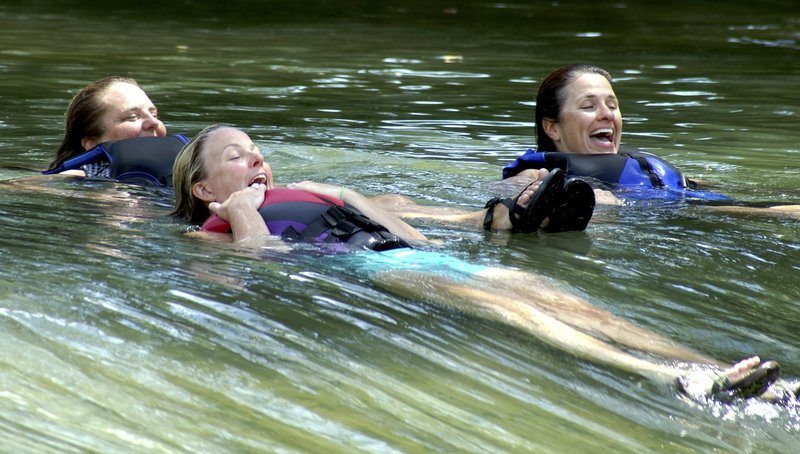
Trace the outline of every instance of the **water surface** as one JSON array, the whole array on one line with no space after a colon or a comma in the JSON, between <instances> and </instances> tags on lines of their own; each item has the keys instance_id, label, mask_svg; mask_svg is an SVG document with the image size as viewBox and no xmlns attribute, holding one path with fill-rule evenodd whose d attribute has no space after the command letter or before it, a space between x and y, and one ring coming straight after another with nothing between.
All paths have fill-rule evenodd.
<instances>
[{"instance_id":1,"label":"water surface","mask_svg":"<svg viewBox=\"0 0 800 454\"><path fill-rule=\"evenodd\" d=\"M0 299L0 431L9 452L784 452L796 450L797 412L758 404L700 409L681 401L672 389L571 358L507 327L386 292L367 281L328 271L304 256L269 255L259 262L242 252L184 237L182 227L165 221L171 194L107 183L53 179L33 185L1 184ZM427 203L479 208L499 187L500 167L533 144L533 96L540 80L557 66L582 60L602 65L614 75L625 118L625 144L655 152L715 189L746 202L799 203L797 127L800 79L797 6L789 1L674 4L642 2L500 3L482 2L307 2L289 6L276 2L180 2L117 8L102 2L8 2L0 7L0 180L29 176L48 165L63 130L63 112L71 96L86 83L113 73L137 78L155 101L171 131L193 134L210 123L242 125L261 145L280 183L309 179L352 186L368 194L397 192ZM730 361L755 353L781 361L785 376L800 376L798 225L797 219L716 213L703 206L650 204L600 208L586 233L517 237L426 223L414 224L455 255L479 263L512 266L547 276L596 305L710 355Z\"/></svg>"}]
</instances>

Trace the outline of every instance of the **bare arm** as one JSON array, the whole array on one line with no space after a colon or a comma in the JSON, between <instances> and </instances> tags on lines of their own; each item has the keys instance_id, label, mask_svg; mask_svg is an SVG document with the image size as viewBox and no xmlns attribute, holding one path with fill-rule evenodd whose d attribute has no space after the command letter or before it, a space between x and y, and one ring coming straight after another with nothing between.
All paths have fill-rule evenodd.
<instances>
[{"instance_id":1,"label":"bare arm","mask_svg":"<svg viewBox=\"0 0 800 454\"><path fill-rule=\"evenodd\" d=\"M360 211L366 216L385 227L391 232L403 239L409 241L425 241L426 237L421 233L398 217L373 203L363 195L353 190L339 186L325 184L308 181L298 183L290 184L290 188L313 192L340 199Z\"/></svg>"}]
</instances>

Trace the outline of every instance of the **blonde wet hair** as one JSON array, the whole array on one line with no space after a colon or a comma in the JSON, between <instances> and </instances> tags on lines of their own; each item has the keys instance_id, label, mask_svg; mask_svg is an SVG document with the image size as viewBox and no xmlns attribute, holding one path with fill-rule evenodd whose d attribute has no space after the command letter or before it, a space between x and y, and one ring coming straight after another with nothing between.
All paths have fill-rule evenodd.
<instances>
[{"instance_id":1,"label":"blonde wet hair","mask_svg":"<svg viewBox=\"0 0 800 454\"><path fill-rule=\"evenodd\" d=\"M211 216L205 202L195 197L192 191L194 184L208 177L206 170L205 161L206 150L205 146L207 139L214 131L229 126L216 124L205 128L183 147L176 158L173 168L173 184L175 192L175 203L171 215L179 219L185 220L198 225Z\"/></svg>"}]
</instances>

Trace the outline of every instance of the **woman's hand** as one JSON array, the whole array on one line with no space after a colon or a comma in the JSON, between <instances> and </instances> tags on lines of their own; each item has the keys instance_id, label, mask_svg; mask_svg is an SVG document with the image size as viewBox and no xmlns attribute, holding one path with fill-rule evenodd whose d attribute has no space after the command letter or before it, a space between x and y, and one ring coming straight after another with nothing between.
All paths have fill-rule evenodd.
<instances>
[{"instance_id":1,"label":"woman's hand","mask_svg":"<svg viewBox=\"0 0 800 454\"><path fill-rule=\"evenodd\" d=\"M550 173L549 169L526 169L521 171L516 175L507 179L507 180L518 181L523 181L526 186L531 183L539 181L540 182L547 178Z\"/></svg>"},{"instance_id":2,"label":"woman's hand","mask_svg":"<svg viewBox=\"0 0 800 454\"><path fill-rule=\"evenodd\" d=\"M230 223L234 242L259 247L264 246L269 239L270 233L258 210L263 202L267 186L263 184L254 184L249 187L234 193L222 203L212 202L208 207L210 211Z\"/></svg>"},{"instance_id":3,"label":"woman's hand","mask_svg":"<svg viewBox=\"0 0 800 454\"><path fill-rule=\"evenodd\" d=\"M235 192L226 200L222 203L212 202L208 205L210 211L226 221L231 222L231 218L243 211L257 211L260 207L264 200L264 197L267 187L263 184L256 183L242 190Z\"/></svg>"}]
</instances>

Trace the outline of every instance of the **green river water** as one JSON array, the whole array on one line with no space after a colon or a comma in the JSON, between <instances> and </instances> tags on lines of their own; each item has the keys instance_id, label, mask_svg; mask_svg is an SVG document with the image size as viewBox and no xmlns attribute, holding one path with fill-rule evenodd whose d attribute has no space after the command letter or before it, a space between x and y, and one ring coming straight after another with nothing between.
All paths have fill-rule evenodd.
<instances>
[{"instance_id":1,"label":"green river water","mask_svg":"<svg viewBox=\"0 0 800 454\"><path fill-rule=\"evenodd\" d=\"M534 144L534 94L542 77L560 65L577 62L597 63L612 72L625 120L624 144L654 152L715 189L745 202L799 203L800 9L795 1L721 2L577 1L573 2L393 1L72 2L6 1L0 9L0 259L0 453L387 452L636 452L800 452L799 411L756 403L699 408L682 401L673 389L573 358L505 326L375 288L370 282L331 272L309 258L276 256L259 261L231 249L182 236L183 227L164 221L172 196L167 192L94 181L44 180L32 186L12 183L48 166L63 131L64 111L72 95L87 83L112 73L136 78L155 101L170 131L192 135L212 122L240 125L259 143L280 184L306 179L349 185L367 194L400 193L424 203L480 208L491 195L506 195L499 183L501 166ZM602 308L705 353L730 362L754 353L781 362L784 376L800 378L800 220L791 218L719 213L702 206L645 202L621 207L599 207L587 232L514 236L428 223L413 224L452 254L475 263L510 266L544 275Z\"/></svg>"}]
</instances>

